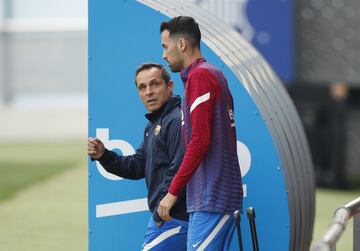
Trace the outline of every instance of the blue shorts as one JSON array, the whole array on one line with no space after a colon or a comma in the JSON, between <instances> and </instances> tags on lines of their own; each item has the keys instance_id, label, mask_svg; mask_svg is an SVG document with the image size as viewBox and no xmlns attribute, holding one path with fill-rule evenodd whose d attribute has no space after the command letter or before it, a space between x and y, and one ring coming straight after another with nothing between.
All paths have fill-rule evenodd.
<instances>
[{"instance_id":1,"label":"blue shorts","mask_svg":"<svg viewBox=\"0 0 360 251\"><path fill-rule=\"evenodd\" d=\"M188 228L188 222L180 220L174 219L164 222L162 226L158 227L151 216L147 229L142 247L142 251L148 251L146 250L157 251L163 250L180 251L186 251L187 236Z\"/></svg>"},{"instance_id":2,"label":"blue shorts","mask_svg":"<svg viewBox=\"0 0 360 251\"><path fill-rule=\"evenodd\" d=\"M191 251L195 250L199 251L204 250L209 250L224 251L229 250L231 242L234 232L235 228L235 224L234 220L233 215L225 214L221 213L199 212L190 213L190 215L188 234L188 238L187 251Z\"/></svg>"}]
</instances>

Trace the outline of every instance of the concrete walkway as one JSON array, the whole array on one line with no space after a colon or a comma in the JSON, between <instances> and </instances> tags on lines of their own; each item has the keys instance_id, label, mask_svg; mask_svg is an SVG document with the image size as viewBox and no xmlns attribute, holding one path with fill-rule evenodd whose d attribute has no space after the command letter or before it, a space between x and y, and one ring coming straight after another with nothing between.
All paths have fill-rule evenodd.
<instances>
[{"instance_id":1,"label":"concrete walkway","mask_svg":"<svg viewBox=\"0 0 360 251\"><path fill-rule=\"evenodd\" d=\"M44 108L9 107L0 105L0 142L4 143L11 141L55 141L62 140L85 139L87 138L87 107L76 107L74 108L68 107L64 109L42 107Z\"/></svg>"}]
</instances>

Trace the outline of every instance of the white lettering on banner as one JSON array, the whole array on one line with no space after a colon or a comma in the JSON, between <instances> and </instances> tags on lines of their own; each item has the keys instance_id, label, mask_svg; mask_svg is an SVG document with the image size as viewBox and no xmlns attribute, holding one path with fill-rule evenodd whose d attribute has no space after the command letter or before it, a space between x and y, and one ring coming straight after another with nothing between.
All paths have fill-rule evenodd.
<instances>
[{"instance_id":1,"label":"white lettering on banner","mask_svg":"<svg viewBox=\"0 0 360 251\"><path fill-rule=\"evenodd\" d=\"M247 185L245 184L243 184L243 196L244 198L247 197Z\"/></svg>"},{"instance_id":2,"label":"white lettering on banner","mask_svg":"<svg viewBox=\"0 0 360 251\"><path fill-rule=\"evenodd\" d=\"M135 154L135 151L131 144L123 140L117 139L109 140L109 128L97 128L96 131L96 137L102 141L107 149L109 150L118 149L121 151L124 156ZM96 161L96 165L99 172L102 176L110 180L120 180L124 178L122 178L107 172L98 161Z\"/></svg>"},{"instance_id":3,"label":"white lettering on banner","mask_svg":"<svg viewBox=\"0 0 360 251\"><path fill-rule=\"evenodd\" d=\"M116 149L120 150L124 156L131 155L135 153L135 151L131 144L121 139L117 139L109 140L109 128L97 128L96 131L96 137L102 141L107 149L111 150ZM251 154L248 148L245 144L240 141L237 141L237 151L242 177L246 176L251 166ZM101 165L99 162L96 162L97 168L100 173L106 178L112 180L119 180L123 178L121 178L112 174L107 172Z\"/></svg>"},{"instance_id":4,"label":"white lettering on banner","mask_svg":"<svg viewBox=\"0 0 360 251\"><path fill-rule=\"evenodd\" d=\"M242 177L246 176L251 166L251 154L248 148L245 144L240 141L237 141L237 151L239 163L240 168Z\"/></svg>"},{"instance_id":5,"label":"white lettering on banner","mask_svg":"<svg viewBox=\"0 0 360 251\"><path fill-rule=\"evenodd\" d=\"M246 175L250 169L251 165L251 154L248 148L245 144L240 141L237 141L237 151L239 163L240 168L242 177L246 176ZM247 185L245 184L243 184L243 197L246 197L247 195Z\"/></svg>"},{"instance_id":6,"label":"white lettering on banner","mask_svg":"<svg viewBox=\"0 0 360 251\"><path fill-rule=\"evenodd\" d=\"M141 199L131 200L119 202L109 203L96 205L96 217L98 218L130 213L144 211L148 211L147 198L143 198ZM124 156L131 155L135 153L135 151L131 144L123 140L115 139L109 140L109 128L97 128L96 131L96 137L102 141L107 149L111 150L115 149L119 149ZM237 141L237 151L242 177L246 176L250 169L251 165L251 154L248 148L245 144L240 141ZM111 180L120 180L123 179L119 177L107 172L101 165L98 161L96 165L99 172L104 178ZM244 197L246 197L247 191L247 185L243 184Z\"/></svg>"},{"instance_id":7,"label":"white lettering on banner","mask_svg":"<svg viewBox=\"0 0 360 251\"><path fill-rule=\"evenodd\" d=\"M144 211L148 211L149 209L148 210L147 198L143 198L141 199L131 200L119 202L109 203L96 205L96 217L98 218L111 216L125 214Z\"/></svg>"}]
</instances>

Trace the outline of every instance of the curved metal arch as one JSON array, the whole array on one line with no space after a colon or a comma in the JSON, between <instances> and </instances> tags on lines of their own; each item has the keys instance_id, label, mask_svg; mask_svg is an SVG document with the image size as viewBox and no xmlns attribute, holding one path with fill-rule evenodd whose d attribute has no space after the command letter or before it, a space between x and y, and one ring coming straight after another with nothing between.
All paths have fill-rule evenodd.
<instances>
[{"instance_id":1,"label":"curved metal arch","mask_svg":"<svg viewBox=\"0 0 360 251\"><path fill-rule=\"evenodd\" d=\"M293 104L277 76L273 72L270 67L258 52L237 32L222 21L217 19L212 15L193 4L185 1L167 0L138 0L142 3L170 17L181 15L193 16L201 26L203 40L223 61L240 81L253 99L266 123L276 145L285 174L288 193L288 200L290 215L290 250L309 250L313 228L315 199L314 194L314 178L309 150L301 123Z\"/></svg>"}]
</instances>

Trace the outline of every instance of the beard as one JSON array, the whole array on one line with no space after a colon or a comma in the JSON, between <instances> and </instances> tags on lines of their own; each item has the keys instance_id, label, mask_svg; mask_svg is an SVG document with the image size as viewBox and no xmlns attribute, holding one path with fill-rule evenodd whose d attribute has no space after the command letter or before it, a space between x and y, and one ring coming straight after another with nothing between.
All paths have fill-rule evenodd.
<instances>
[{"instance_id":1,"label":"beard","mask_svg":"<svg viewBox=\"0 0 360 251\"><path fill-rule=\"evenodd\" d=\"M180 72L182 68L180 65L181 64L175 64L177 63L171 64L169 63L168 65L171 71L174 73Z\"/></svg>"}]
</instances>

